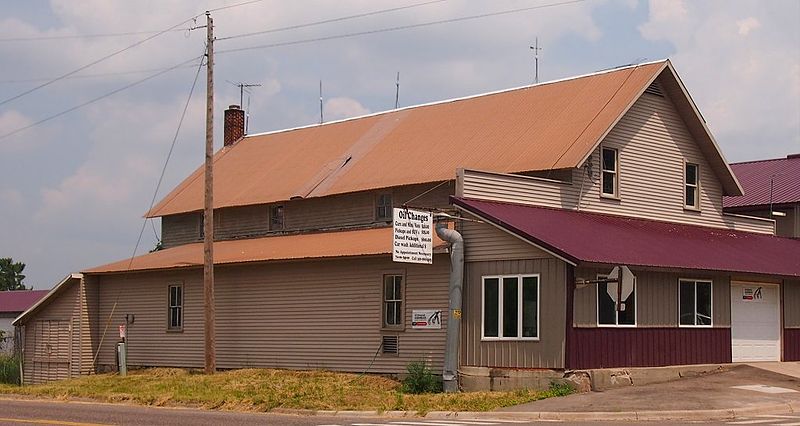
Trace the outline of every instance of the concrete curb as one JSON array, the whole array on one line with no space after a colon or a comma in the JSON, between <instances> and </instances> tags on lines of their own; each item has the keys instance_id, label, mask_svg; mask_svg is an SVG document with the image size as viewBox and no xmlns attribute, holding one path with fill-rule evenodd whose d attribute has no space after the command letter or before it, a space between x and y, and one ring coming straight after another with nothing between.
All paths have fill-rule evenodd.
<instances>
[{"instance_id":1,"label":"concrete curb","mask_svg":"<svg viewBox=\"0 0 800 426\"><path fill-rule=\"evenodd\" d=\"M559 421L698 421L729 420L739 417L763 414L783 414L800 412L800 401L774 404L766 404L730 409L657 411L592 412L500 412L496 411L484 412L467 412L433 411L422 414L412 411L348 411L287 409L277 408L270 411L271 413L295 415L335 417L350 417L365 418L369 417L398 418L452 419L493 419L534 421L538 420Z\"/></svg>"}]
</instances>

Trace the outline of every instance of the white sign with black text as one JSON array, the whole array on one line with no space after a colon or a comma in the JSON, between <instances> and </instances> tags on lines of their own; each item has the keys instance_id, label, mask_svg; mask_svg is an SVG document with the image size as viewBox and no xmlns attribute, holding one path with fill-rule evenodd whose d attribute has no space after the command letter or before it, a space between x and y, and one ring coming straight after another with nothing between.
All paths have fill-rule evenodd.
<instances>
[{"instance_id":1,"label":"white sign with black text","mask_svg":"<svg viewBox=\"0 0 800 426\"><path fill-rule=\"evenodd\" d=\"M393 261L397 262L431 264L433 259L433 214L429 212L400 208L394 208L393 213Z\"/></svg>"},{"instance_id":2,"label":"white sign with black text","mask_svg":"<svg viewBox=\"0 0 800 426\"><path fill-rule=\"evenodd\" d=\"M442 310L412 310L412 328L417 329L441 329L441 322Z\"/></svg>"}]
</instances>

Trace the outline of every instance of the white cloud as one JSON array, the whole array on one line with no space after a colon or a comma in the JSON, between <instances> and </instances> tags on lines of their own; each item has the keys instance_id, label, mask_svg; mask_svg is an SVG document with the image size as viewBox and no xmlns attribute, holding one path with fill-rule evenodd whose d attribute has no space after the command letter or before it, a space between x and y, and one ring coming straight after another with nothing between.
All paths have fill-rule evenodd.
<instances>
[{"instance_id":1,"label":"white cloud","mask_svg":"<svg viewBox=\"0 0 800 426\"><path fill-rule=\"evenodd\" d=\"M325 101L323 110L326 121L330 121L353 117L369 114L370 110L357 101L357 100L345 97L336 97Z\"/></svg>"},{"instance_id":2,"label":"white cloud","mask_svg":"<svg viewBox=\"0 0 800 426\"><path fill-rule=\"evenodd\" d=\"M738 33L743 36L746 36L752 31L759 28L761 25L759 20L753 17L749 17L744 19L736 21L738 28Z\"/></svg>"},{"instance_id":3,"label":"white cloud","mask_svg":"<svg viewBox=\"0 0 800 426\"><path fill-rule=\"evenodd\" d=\"M671 0L652 0L650 4L649 20L639 28L641 33L646 39L671 42L676 52L671 58L691 94L700 108L729 160L740 161L751 159L780 157L800 149L800 71L800 30L794 21L800 14L800 2L767 2L718 0L699 2L675 2Z\"/></svg>"},{"instance_id":4,"label":"white cloud","mask_svg":"<svg viewBox=\"0 0 800 426\"><path fill-rule=\"evenodd\" d=\"M33 120L19 112L15 110L9 110L0 114L0 136L8 134L29 125L33 123ZM24 142L19 139L21 138L12 136L11 136L0 139L0 153L4 152L9 152L13 150L23 149Z\"/></svg>"}]
</instances>

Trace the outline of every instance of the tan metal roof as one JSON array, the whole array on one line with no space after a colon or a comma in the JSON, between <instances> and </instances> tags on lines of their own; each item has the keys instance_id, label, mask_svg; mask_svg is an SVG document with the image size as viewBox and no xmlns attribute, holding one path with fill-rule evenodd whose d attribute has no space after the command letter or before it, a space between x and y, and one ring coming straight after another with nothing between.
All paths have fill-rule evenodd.
<instances>
[{"instance_id":1,"label":"tan metal roof","mask_svg":"<svg viewBox=\"0 0 800 426\"><path fill-rule=\"evenodd\" d=\"M249 239L218 241L214 243L214 265L266 261L291 260L369 255L380 255L392 253L392 227L374 229L277 236ZM127 259L86 270L85 273L105 273L193 267L203 266L203 243L192 243L150 253L132 259ZM434 235L434 249L443 247L445 243Z\"/></svg>"},{"instance_id":2,"label":"tan metal roof","mask_svg":"<svg viewBox=\"0 0 800 426\"><path fill-rule=\"evenodd\" d=\"M214 208L259 204L299 197L314 197L401 185L453 179L457 168L468 168L498 172L514 172L578 167L651 82L669 65L667 60L579 77L466 98L407 108L347 120L247 137L215 154ZM151 217L201 210L203 203L203 175L200 167L146 214Z\"/></svg>"}]
</instances>

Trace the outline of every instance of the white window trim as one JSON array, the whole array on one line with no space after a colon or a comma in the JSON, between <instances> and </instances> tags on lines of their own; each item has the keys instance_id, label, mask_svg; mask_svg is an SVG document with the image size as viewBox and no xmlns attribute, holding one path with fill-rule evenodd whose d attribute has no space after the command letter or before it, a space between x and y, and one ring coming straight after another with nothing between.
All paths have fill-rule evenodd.
<instances>
[{"instance_id":1,"label":"white window trim","mask_svg":"<svg viewBox=\"0 0 800 426\"><path fill-rule=\"evenodd\" d=\"M600 182L599 189L601 198L620 200L620 150L617 148L601 145L600 150L599 166L600 172ZM608 194L603 191L603 182L605 170L603 166L603 151L607 149L615 151L614 188L614 194Z\"/></svg>"},{"instance_id":2,"label":"white window trim","mask_svg":"<svg viewBox=\"0 0 800 426\"><path fill-rule=\"evenodd\" d=\"M639 306L638 297L639 294L638 289L638 282L634 282L634 302L635 306L634 313L634 324L619 324L619 311L615 311L615 320L616 324L601 324L599 321L599 296L600 292L598 283L595 287L596 289L596 301L595 305L596 311L596 324L598 328L634 328L638 327L638 321L639 317L638 310ZM608 278L607 275L598 274L596 279L599 280Z\"/></svg>"},{"instance_id":3,"label":"white window trim","mask_svg":"<svg viewBox=\"0 0 800 426\"><path fill-rule=\"evenodd\" d=\"M678 278L678 301L677 305L678 315L678 326L682 328L713 328L714 322L713 316L714 312L713 304L714 288L713 280L705 278ZM700 282L709 283L711 288L711 305L710 307L711 325L684 325L680 323L681 308L680 303L681 282L693 282L695 287L694 298L694 318L696 323L697 307L697 283Z\"/></svg>"},{"instance_id":4,"label":"white window trim","mask_svg":"<svg viewBox=\"0 0 800 426\"><path fill-rule=\"evenodd\" d=\"M684 161L683 170L683 206L685 210L696 211L701 211L701 204L700 200L701 190L701 169L699 163ZM697 205L687 205L686 189L689 185L687 181L687 175L686 171L687 165L694 165L696 168L696 184L694 185L696 192L695 200Z\"/></svg>"},{"instance_id":5,"label":"white window trim","mask_svg":"<svg viewBox=\"0 0 800 426\"><path fill-rule=\"evenodd\" d=\"M540 301L541 287L541 281L540 274L506 274L504 275L487 275L481 277L481 341L540 341L541 318ZM517 308L518 318L518 333L519 337L503 337L485 336L485 315L484 311L485 305L485 287L484 283L486 279L498 278L498 334L502 334L503 320L502 316L503 312L503 305L502 288L503 278L511 278L515 276L518 280L518 304ZM537 285L537 337L522 337L523 320L522 317L523 299L522 301L523 278L530 278L535 276Z\"/></svg>"}]
</instances>

